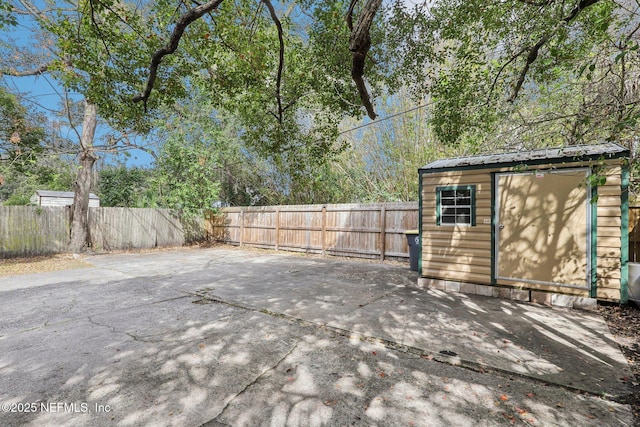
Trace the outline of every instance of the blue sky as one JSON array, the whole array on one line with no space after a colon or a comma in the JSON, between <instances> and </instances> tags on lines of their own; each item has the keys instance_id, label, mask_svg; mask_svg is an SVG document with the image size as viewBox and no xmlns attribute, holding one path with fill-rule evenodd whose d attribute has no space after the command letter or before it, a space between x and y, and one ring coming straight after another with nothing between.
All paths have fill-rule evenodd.
<instances>
[{"instance_id":1,"label":"blue sky","mask_svg":"<svg viewBox=\"0 0 640 427\"><path fill-rule=\"evenodd\" d=\"M52 111L58 110L62 102L63 91L59 84L52 78L45 74L40 76L15 77L7 76L0 77L2 84L12 92L21 94L27 107L44 113L51 117L55 116ZM0 42L20 47L29 47L34 43L33 28L37 26L29 17L21 16L17 18L19 23L17 27L0 31ZM138 166L145 167L150 166L154 158L142 150L132 149L129 157L119 156L119 160L124 160L127 166ZM109 132L109 128L105 125L100 125L97 130L95 143L99 143L99 138ZM73 140L77 140L76 134L71 128L62 129L62 136ZM98 153L105 163L115 163L115 157L106 153ZM80 95L70 95L74 99L81 99ZM36 0L33 2L37 6L43 6ZM2 64L2 59L0 59L0 68L7 63Z\"/></svg>"},{"instance_id":2,"label":"blue sky","mask_svg":"<svg viewBox=\"0 0 640 427\"><path fill-rule=\"evenodd\" d=\"M47 76L41 76L37 77L4 77L4 84L12 91L23 93L30 106L52 117L52 110L54 110L61 104L61 98L60 94L63 92L58 84L52 79ZM142 150L137 149L133 149L129 151L130 156L127 157L119 156L120 160L124 161L127 166L149 167L154 160L152 156ZM96 143L99 143L99 138L109 132L109 128L104 124L99 126L96 132ZM115 163L116 160L114 156L107 153L97 153L106 163ZM77 140L75 132L70 129L62 130L63 136L72 140ZM80 95L75 99L80 99ZM78 128L78 132L82 131Z\"/></svg>"}]
</instances>

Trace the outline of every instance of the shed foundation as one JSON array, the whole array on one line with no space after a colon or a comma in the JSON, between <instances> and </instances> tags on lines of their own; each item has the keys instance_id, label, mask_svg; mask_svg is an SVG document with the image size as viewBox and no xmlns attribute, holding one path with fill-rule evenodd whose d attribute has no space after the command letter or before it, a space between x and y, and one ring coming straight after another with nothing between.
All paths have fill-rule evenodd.
<instances>
[{"instance_id":1,"label":"shed foundation","mask_svg":"<svg viewBox=\"0 0 640 427\"><path fill-rule=\"evenodd\" d=\"M422 289L435 289L444 291L486 296L490 296L503 299L507 299L520 302L525 302L543 305L551 307L567 308L594 311L597 310L597 299L593 298L580 297L540 291L531 291L522 289L457 282L446 280L420 277L417 282L417 286Z\"/></svg>"}]
</instances>

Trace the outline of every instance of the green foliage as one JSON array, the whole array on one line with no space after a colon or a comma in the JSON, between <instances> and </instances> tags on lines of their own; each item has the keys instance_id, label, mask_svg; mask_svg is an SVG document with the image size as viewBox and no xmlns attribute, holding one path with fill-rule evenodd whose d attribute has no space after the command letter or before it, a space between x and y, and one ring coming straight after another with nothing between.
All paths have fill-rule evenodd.
<instances>
[{"instance_id":1,"label":"green foliage","mask_svg":"<svg viewBox=\"0 0 640 427\"><path fill-rule=\"evenodd\" d=\"M335 87L331 79L336 73L326 68L316 53L318 47L307 42L295 24L285 17L281 19L284 32L284 60L280 86L278 86L278 35L275 26L259 2L252 1L224 2L213 25L202 20L190 34L189 42L185 42L185 54L207 69L189 82L194 83L196 78L206 87L206 91L215 95L212 99L214 108L232 114L242 130L241 136L243 143L265 157L279 157L279 167L286 167L292 172L303 168L307 162L314 163L321 162L341 149L334 146L336 129L344 107L354 108L337 97Z\"/></svg>"},{"instance_id":2,"label":"green foliage","mask_svg":"<svg viewBox=\"0 0 640 427\"><path fill-rule=\"evenodd\" d=\"M31 204L29 195L23 194L12 194L8 199L3 202L4 207L5 206L24 206L29 205Z\"/></svg>"},{"instance_id":3,"label":"green foliage","mask_svg":"<svg viewBox=\"0 0 640 427\"><path fill-rule=\"evenodd\" d=\"M44 152L45 135L42 116L36 115L29 111L22 105L17 97L0 87L0 153L5 155L5 161L9 162L13 168L22 172L27 172L36 164L38 157Z\"/></svg>"},{"instance_id":4,"label":"green foliage","mask_svg":"<svg viewBox=\"0 0 640 427\"><path fill-rule=\"evenodd\" d=\"M284 64L278 62L280 46L278 30L261 0L224 0L218 9L190 24L174 53L163 58L156 83L146 106L131 100L143 91L152 54L167 43L178 18L197 3L156 0L142 4L117 1L71 0L68 8L54 7L42 26L53 35L51 50L58 59L49 70L68 87L85 95L114 128L148 133L163 146L153 172L153 183L139 181L135 171L110 170L102 177L107 203L170 206L192 212L219 200L231 204L249 204L416 199L416 168L434 157L510 148L516 149L615 140L630 145L638 137L640 56L635 12L608 1L527 2L519 0L441 0L414 5L398 0L378 12L372 31L372 48L365 75L382 116L406 110L400 106L404 97L430 104L419 114L402 115L400 119L339 139L340 126L355 127L364 113L351 78L350 34L344 20L349 1L308 0L276 4L284 39ZM589 5L574 15L576 5ZM364 2L358 2L356 18Z\"/></svg>"},{"instance_id":5,"label":"green foliage","mask_svg":"<svg viewBox=\"0 0 640 427\"><path fill-rule=\"evenodd\" d=\"M155 186L159 191L157 202L159 206L180 209L187 216L195 216L203 209L211 208L219 199L220 181L220 154L226 149L227 141L220 122L216 117L210 103L195 90L193 100L184 100L184 104L164 121L157 126L157 132L153 135L158 139L164 141L155 164L154 179Z\"/></svg>"},{"instance_id":6,"label":"green foliage","mask_svg":"<svg viewBox=\"0 0 640 427\"><path fill-rule=\"evenodd\" d=\"M30 197L38 190L71 191L73 181L74 177L72 169L66 164L56 159L41 159L31 169L25 172L19 168L15 168L9 163L4 162L0 163L0 174L4 179L4 184L0 186L0 203L7 205L26 205L30 204Z\"/></svg>"},{"instance_id":7,"label":"green foliage","mask_svg":"<svg viewBox=\"0 0 640 427\"><path fill-rule=\"evenodd\" d=\"M262 2L255 0L223 1L218 10L192 23L184 34L175 53L163 58L156 83L145 109L142 103L133 103L132 98L143 91L152 54L159 48L167 44L177 18L194 4L182 3L177 9L173 2L162 0L146 3L143 8L113 0L98 2L81 0L72 13L60 10L46 28L56 36L57 56L56 74L67 86L84 94L99 107L100 113L115 127L153 133L153 127L169 108L189 97L194 88L206 88L213 110L233 115L244 145L264 157L279 157L277 166L295 173L308 163L320 164L340 151L342 147L334 145L337 126L344 113L362 114L349 69L348 33L342 17L347 3L313 2L313 19L292 19L288 13L301 13L300 7L293 3L278 11L284 38L284 63L278 61L280 45L277 28ZM371 76L377 75L372 67Z\"/></svg>"},{"instance_id":8,"label":"green foliage","mask_svg":"<svg viewBox=\"0 0 640 427\"><path fill-rule=\"evenodd\" d=\"M0 157L0 173L3 179L3 183L0 187L0 201L4 204L30 204L29 199L36 190L70 190L73 182L72 171L68 164L61 159L58 152L52 150L52 135L45 131L47 127L47 118L30 110L23 105L18 97L0 87Z\"/></svg>"},{"instance_id":9,"label":"green foliage","mask_svg":"<svg viewBox=\"0 0 640 427\"><path fill-rule=\"evenodd\" d=\"M164 43L147 22L149 10L141 9L132 4L110 0L96 2L88 0L79 0L75 5L72 1L71 8L54 8L54 12L42 26L55 37L55 60L48 70L68 88L82 94L91 102L98 105L100 113L111 125L119 129L149 132L153 117L140 106L130 100L140 92L140 86L147 74L148 61L152 53ZM158 92L149 105L149 112L154 113L156 107L184 94L180 85L176 83L177 76L166 76L163 70L161 77L167 77L158 88ZM157 22L162 17L169 19L166 14L152 15ZM188 75L188 70L178 69L172 73ZM166 65L171 66L173 61L168 57ZM169 25L165 22L158 24Z\"/></svg>"},{"instance_id":10,"label":"green foliage","mask_svg":"<svg viewBox=\"0 0 640 427\"><path fill-rule=\"evenodd\" d=\"M426 10L422 4L409 9L404 2L395 2L385 24L389 36L386 43L392 69L389 76L390 86L409 85L415 97L430 94L433 104L433 126L437 137L444 142L458 142L466 140L487 141L498 145L528 147L596 142L611 138L627 144L637 133L638 93L631 85L640 71L636 52L638 44L634 9L625 9L612 2L551 2L440 0ZM575 9L579 3L589 5L582 10Z\"/></svg>"},{"instance_id":11,"label":"green foliage","mask_svg":"<svg viewBox=\"0 0 640 427\"><path fill-rule=\"evenodd\" d=\"M0 30L4 29L8 27L13 27L17 26L18 22L13 10L13 8L10 2L4 0L0 0Z\"/></svg>"},{"instance_id":12,"label":"green foliage","mask_svg":"<svg viewBox=\"0 0 640 427\"><path fill-rule=\"evenodd\" d=\"M163 205L180 210L188 216L195 216L203 209L211 208L218 199L219 184L215 179L216 155L201 141L193 141L184 146L183 141L173 139L166 142L162 149L161 156L157 164L158 183L162 191L162 197Z\"/></svg>"},{"instance_id":13,"label":"green foliage","mask_svg":"<svg viewBox=\"0 0 640 427\"><path fill-rule=\"evenodd\" d=\"M108 207L150 207L153 203L151 176L152 171L146 169L136 168L127 168L124 166L114 166L103 169L99 173L99 180L98 191L101 202L101 206Z\"/></svg>"},{"instance_id":14,"label":"green foliage","mask_svg":"<svg viewBox=\"0 0 640 427\"><path fill-rule=\"evenodd\" d=\"M346 133L342 136L349 147L333 164L333 180L339 183L340 191L337 195L335 202L372 202L395 201L414 201L418 199L418 168L438 158L461 154L441 144L434 138L432 129L429 125L430 113L425 103L413 103L405 89L398 94L384 99L384 103L379 109L382 116L393 118L375 123L363 129Z\"/></svg>"}]
</instances>

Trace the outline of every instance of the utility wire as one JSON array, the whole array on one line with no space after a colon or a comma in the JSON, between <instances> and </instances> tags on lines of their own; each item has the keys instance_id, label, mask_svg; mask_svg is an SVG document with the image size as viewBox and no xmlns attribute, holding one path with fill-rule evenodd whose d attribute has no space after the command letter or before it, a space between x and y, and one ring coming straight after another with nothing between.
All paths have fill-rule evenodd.
<instances>
[{"instance_id":1,"label":"utility wire","mask_svg":"<svg viewBox=\"0 0 640 427\"><path fill-rule=\"evenodd\" d=\"M420 105L401 112L396 113L370 122L347 130L342 131L337 134L338 136L360 129L373 125L377 124L382 122L417 110L431 105L434 103L430 102L425 104Z\"/></svg>"}]
</instances>

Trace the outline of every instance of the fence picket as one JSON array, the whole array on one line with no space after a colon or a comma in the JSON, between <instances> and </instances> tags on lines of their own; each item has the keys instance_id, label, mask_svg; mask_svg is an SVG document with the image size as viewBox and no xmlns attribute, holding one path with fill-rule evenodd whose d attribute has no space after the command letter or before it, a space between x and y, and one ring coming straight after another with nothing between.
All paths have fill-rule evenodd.
<instances>
[{"instance_id":1,"label":"fence picket","mask_svg":"<svg viewBox=\"0 0 640 427\"><path fill-rule=\"evenodd\" d=\"M235 245L243 245L280 250L325 254L333 254L341 256L386 259L405 259L409 257L404 230L418 228L418 202L398 202L394 203L306 205L292 205L259 207L223 208L218 215L208 217L206 227L212 234L216 240ZM244 230L251 230L252 235L261 238L244 239ZM241 216L239 226L236 219L239 211ZM240 228L240 236L234 231Z\"/></svg>"},{"instance_id":2,"label":"fence picket","mask_svg":"<svg viewBox=\"0 0 640 427\"><path fill-rule=\"evenodd\" d=\"M190 241L204 240L207 236L204 219L187 221L169 209L144 209L102 207L89 209L89 224L94 250L101 251L150 248L162 246L180 246ZM0 206L0 259L6 258L39 256L67 252L70 224L69 220L70 210L66 207L8 206Z\"/></svg>"}]
</instances>

